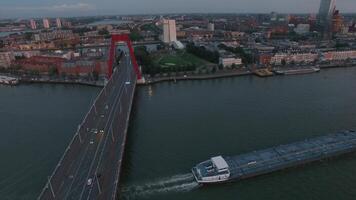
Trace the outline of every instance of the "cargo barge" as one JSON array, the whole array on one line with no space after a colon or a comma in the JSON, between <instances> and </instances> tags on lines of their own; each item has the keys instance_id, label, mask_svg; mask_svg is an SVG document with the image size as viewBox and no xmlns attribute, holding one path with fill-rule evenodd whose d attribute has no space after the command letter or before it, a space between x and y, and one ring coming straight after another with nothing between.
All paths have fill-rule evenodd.
<instances>
[{"instance_id":1,"label":"cargo barge","mask_svg":"<svg viewBox=\"0 0 356 200\"><path fill-rule=\"evenodd\" d=\"M197 182L203 184L220 183L241 180L257 176L262 175L303 164L321 160L356 151L356 133L353 131L346 131L338 133L310 139L286 145L282 145L267 149L230 157L226 156L220 156L214 157L193 167L192 172Z\"/></svg>"},{"instance_id":2,"label":"cargo barge","mask_svg":"<svg viewBox=\"0 0 356 200\"><path fill-rule=\"evenodd\" d=\"M280 70L276 70L275 73L279 75L293 75L304 74L315 73L320 71L320 68L318 67L311 67L313 68L308 68L292 69Z\"/></svg>"}]
</instances>

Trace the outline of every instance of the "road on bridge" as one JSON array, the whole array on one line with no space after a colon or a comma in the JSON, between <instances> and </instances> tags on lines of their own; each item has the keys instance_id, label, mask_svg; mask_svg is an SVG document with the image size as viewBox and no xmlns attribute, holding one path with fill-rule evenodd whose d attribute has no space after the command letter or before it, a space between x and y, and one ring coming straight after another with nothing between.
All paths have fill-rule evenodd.
<instances>
[{"instance_id":1,"label":"road on bridge","mask_svg":"<svg viewBox=\"0 0 356 200\"><path fill-rule=\"evenodd\" d=\"M128 124L136 82L136 76L134 72L129 54L126 52L123 57L119 66L114 69L114 73L109 81L98 96L83 122L78 128L78 130L53 173L41 194L39 200L46 199L77 200L86 199L115 199L117 194L117 187L125 143Z\"/></svg>"}]
</instances>

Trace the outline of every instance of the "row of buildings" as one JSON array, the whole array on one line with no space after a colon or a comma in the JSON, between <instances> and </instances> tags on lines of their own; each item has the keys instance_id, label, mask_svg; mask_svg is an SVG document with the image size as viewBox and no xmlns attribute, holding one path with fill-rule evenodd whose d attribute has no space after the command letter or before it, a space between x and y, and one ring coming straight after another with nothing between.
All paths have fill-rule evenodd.
<instances>
[{"instance_id":1,"label":"row of buildings","mask_svg":"<svg viewBox=\"0 0 356 200\"><path fill-rule=\"evenodd\" d=\"M52 21L48 18L43 18L42 21L42 26L44 29L48 29L51 28L51 25L54 26L59 29L63 27L71 27L71 23L66 21L62 21L60 18L56 18L55 21ZM31 19L30 22L30 26L32 30L34 30L38 29L38 23L35 19Z\"/></svg>"},{"instance_id":2,"label":"row of buildings","mask_svg":"<svg viewBox=\"0 0 356 200\"><path fill-rule=\"evenodd\" d=\"M344 50L342 51L329 51L317 53L315 52L308 52L302 53L288 52L272 54L261 54L259 58L259 63L263 65L271 65L269 64L276 65L291 64L295 63L296 64L300 63L309 64L320 61L322 62L326 62L345 61L351 59L356 59L356 50Z\"/></svg>"},{"instance_id":3,"label":"row of buildings","mask_svg":"<svg viewBox=\"0 0 356 200\"><path fill-rule=\"evenodd\" d=\"M47 74L53 70L60 75L61 74L81 76L86 76L92 73L96 73L99 75L105 76L108 74L107 61L104 57L81 57L78 53L70 52L66 53L61 56L47 55L41 55L40 52L34 51L27 52L0 52L0 67L6 68L13 67L19 68L24 71L34 71L38 72L42 74ZM20 56L22 57L19 60L14 58Z\"/></svg>"}]
</instances>

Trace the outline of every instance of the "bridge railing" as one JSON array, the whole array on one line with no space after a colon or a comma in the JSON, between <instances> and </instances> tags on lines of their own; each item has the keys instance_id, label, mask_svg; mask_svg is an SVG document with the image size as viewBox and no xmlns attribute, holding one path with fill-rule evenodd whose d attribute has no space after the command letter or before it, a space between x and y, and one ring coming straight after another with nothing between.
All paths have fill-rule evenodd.
<instances>
[{"instance_id":1,"label":"bridge railing","mask_svg":"<svg viewBox=\"0 0 356 200\"><path fill-rule=\"evenodd\" d=\"M107 106L102 104L103 100L107 94L109 94L113 88L114 80L118 74L116 69L112 76L96 98L93 103L89 111L84 118L78 129L73 137L70 142L60 160L56 166L52 174L49 176L45 186L39 195L38 200L45 199L56 199L56 191L62 187L61 182L63 176L68 176L71 174L67 174L68 168L72 165L62 165L65 163L69 163L74 161L74 158L78 156L80 152L79 150L84 142L87 138L87 133L91 131L89 125L91 120L98 116L97 110L99 110L99 106Z\"/></svg>"}]
</instances>

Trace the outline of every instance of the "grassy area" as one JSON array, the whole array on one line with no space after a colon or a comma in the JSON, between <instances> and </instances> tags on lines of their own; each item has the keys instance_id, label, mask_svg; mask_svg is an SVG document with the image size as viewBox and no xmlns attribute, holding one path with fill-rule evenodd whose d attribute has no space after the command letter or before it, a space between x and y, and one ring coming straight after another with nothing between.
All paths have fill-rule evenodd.
<instances>
[{"instance_id":1,"label":"grassy area","mask_svg":"<svg viewBox=\"0 0 356 200\"><path fill-rule=\"evenodd\" d=\"M202 66L203 65L210 64L210 63L195 56L184 51L180 51L170 54L166 54L162 55L161 53L160 57L157 60L159 65L163 67L168 67L175 66L180 67L194 65L198 67Z\"/></svg>"}]
</instances>

